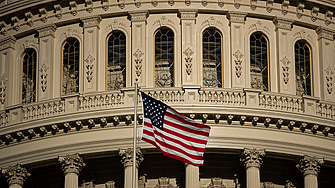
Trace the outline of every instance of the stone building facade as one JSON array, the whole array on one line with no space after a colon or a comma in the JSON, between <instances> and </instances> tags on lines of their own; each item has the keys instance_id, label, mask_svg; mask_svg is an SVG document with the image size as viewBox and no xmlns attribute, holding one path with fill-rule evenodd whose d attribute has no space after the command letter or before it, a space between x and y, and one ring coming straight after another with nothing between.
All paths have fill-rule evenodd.
<instances>
[{"instance_id":1,"label":"stone building facade","mask_svg":"<svg viewBox=\"0 0 335 188\"><path fill-rule=\"evenodd\" d=\"M164 102L187 116L211 126L211 131L205 154L204 167L196 167L165 157L154 147L142 141L138 141L137 160L137 188L177 187L182 188L303 188L335 188L335 95L332 91L335 66L334 19L335 1L327 0L135 0L0 0L0 187L21 188L78 188L130 188L132 176L132 141L134 118L134 101L141 107L141 101L135 101L134 82L138 82L140 90ZM140 140L141 126L144 120L140 109L138 116L138 140Z\"/></svg>"}]
</instances>

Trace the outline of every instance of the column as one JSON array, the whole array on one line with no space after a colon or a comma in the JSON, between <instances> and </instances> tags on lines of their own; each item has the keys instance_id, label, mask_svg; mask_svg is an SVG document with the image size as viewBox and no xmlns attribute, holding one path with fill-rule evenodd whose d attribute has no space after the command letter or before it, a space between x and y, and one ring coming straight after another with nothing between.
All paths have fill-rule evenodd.
<instances>
[{"instance_id":1,"label":"column","mask_svg":"<svg viewBox=\"0 0 335 188\"><path fill-rule=\"evenodd\" d=\"M77 154L68 155L64 156L59 156L58 160L60 163L65 176L65 179L64 188L78 188L78 181L79 173L86 164L83 161L82 157L77 153Z\"/></svg>"},{"instance_id":2,"label":"column","mask_svg":"<svg viewBox=\"0 0 335 188\"><path fill-rule=\"evenodd\" d=\"M27 171L22 165L18 164L11 166L6 169L3 169L2 172L7 180L9 188L23 188L23 185L26 180L31 174L27 172Z\"/></svg>"},{"instance_id":3,"label":"column","mask_svg":"<svg viewBox=\"0 0 335 188\"><path fill-rule=\"evenodd\" d=\"M319 95L319 89L314 87L319 87L318 81L318 77L314 76L313 82L314 92L314 96L318 97L320 95L321 99L324 100L333 101L335 98L333 91L333 80L335 67L334 63L332 63L334 60L334 50L332 45L334 40L333 36L335 32L334 31L324 27L320 26L316 29L316 33L318 34L318 41L320 72L320 87L321 91ZM313 62L313 66L317 64L317 62Z\"/></svg>"},{"instance_id":4,"label":"column","mask_svg":"<svg viewBox=\"0 0 335 188\"><path fill-rule=\"evenodd\" d=\"M98 83L98 66L99 66L97 62L99 62L98 57L98 52L99 48L98 48L100 40L99 39L99 29L100 29L99 25L101 21L101 16L99 15L95 15L97 16L93 16L82 18L81 19L82 23L83 21L84 33L84 40L83 51L84 57L83 55L84 61L84 92L94 92L100 90L105 90L105 88L98 88L99 84ZM100 65L103 66L105 65Z\"/></svg>"},{"instance_id":5,"label":"column","mask_svg":"<svg viewBox=\"0 0 335 188\"><path fill-rule=\"evenodd\" d=\"M1 54L0 61L0 89L1 87L0 96L0 109L4 109L5 106L9 106L17 104L21 103L20 102L20 92L16 92L21 90L20 85L21 81L19 76L17 75L21 75L20 68L17 63L13 63L17 61L15 61L15 50L16 38L12 36L10 36L5 38L0 41L0 56Z\"/></svg>"},{"instance_id":6,"label":"column","mask_svg":"<svg viewBox=\"0 0 335 188\"><path fill-rule=\"evenodd\" d=\"M318 158L314 156L312 156L304 155L300 160L298 164L297 163L297 168L303 173L304 181L304 187L307 188L318 188L318 182L317 177L318 179L318 173L319 173L321 169L321 165L324 163L323 158Z\"/></svg>"},{"instance_id":7,"label":"column","mask_svg":"<svg viewBox=\"0 0 335 188\"><path fill-rule=\"evenodd\" d=\"M133 150L132 148L128 148L126 149L120 149L119 152L120 156L122 157L121 162L124 166L124 188L132 188L132 180L133 154ZM140 164L144 159L143 158L142 152L140 148L137 148L136 157L136 172L135 177L136 175L136 180L138 180L138 168ZM136 187L138 187L138 182L136 182Z\"/></svg>"},{"instance_id":8,"label":"column","mask_svg":"<svg viewBox=\"0 0 335 188\"><path fill-rule=\"evenodd\" d=\"M260 179L260 166L261 166L263 162L262 157L266 156L265 155L265 150L259 149L247 149L245 148L242 153L240 161L243 162L246 170L246 187L249 188L261 188Z\"/></svg>"},{"instance_id":9,"label":"column","mask_svg":"<svg viewBox=\"0 0 335 188\"><path fill-rule=\"evenodd\" d=\"M294 61L293 50L291 46L292 45L290 40L289 33L291 32L291 28L293 21L291 20L286 19L278 17L275 17L273 21L275 25L276 38L277 50L277 61L279 69L279 85L278 85L280 94L281 93L294 94L294 96L296 92L295 87L295 76L294 78L295 72L295 66Z\"/></svg>"},{"instance_id":10,"label":"column","mask_svg":"<svg viewBox=\"0 0 335 188\"><path fill-rule=\"evenodd\" d=\"M230 49L231 65L231 87L236 88L244 88L247 86L246 79L246 68L245 51L244 36L243 38L244 32L244 26L246 15L246 13L241 12L229 11L227 15L228 20L229 18L230 34L230 45L231 51Z\"/></svg>"},{"instance_id":11,"label":"column","mask_svg":"<svg viewBox=\"0 0 335 188\"><path fill-rule=\"evenodd\" d=\"M199 186L199 167L194 166L190 164L186 164L185 162L185 188L198 188Z\"/></svg>"},{"instance_id":12,"label":"column","mask_svg":"<svg viewBox=\"0 0 335 188\"><path fill-rule=\"evenodd\" d=\"M54 74L55 74L53 70L59 70L53 68L54 64L54 44L55 34L56 28L57 28L55 24L48 24L50 25L45 25L36 29L39 34L39 48L38 61L39 59L38 66L39 74L37 82L37 100L39 101L41 100L53 98L53 94L56 93L61 93L59 92L54 90L53 84L54 82L53 78Z\"/></svg>"},{"instance_id":13,"label":"column","mask_svg":"<svg viewBox=\"0 0 335 188\"><path fill-rule=\"evenodd\" d=\"M144 10L142 11L135 11L129 12L132 24L131 28L132 38L132 46L131 44L132 52L132 64L132 76L133 80L131 80L130 85L131 87L137 78L138 84L141 88L141 86L146 86L146 65L145 63L147 58L146 58L148 54L146 52L146 20L149 14L148 11Z\"/></svg>"}]
</instances>

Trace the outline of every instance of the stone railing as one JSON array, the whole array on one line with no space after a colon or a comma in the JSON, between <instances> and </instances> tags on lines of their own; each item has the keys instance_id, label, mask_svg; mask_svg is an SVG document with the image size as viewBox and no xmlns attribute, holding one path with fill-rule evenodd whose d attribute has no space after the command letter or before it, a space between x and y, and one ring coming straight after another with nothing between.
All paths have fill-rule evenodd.
<instances>
[{"instance_id":1,"label":"stone railing","mask_svg":"<svg viewBox=\"0 0 335 188\"><path fill-rule=\"evenodd\" d=\"M224 89L226 90L219 89L207 88L203 88L199 90L199 102L202 103L216 104L227 105L245 105L245 93L242 89L240 90L230 90Z\"/></svg>"},{"instance_id":2,"label":"stone railing","mask_svg":"<svg viewBox=\"0 0 335 188\"><path fill-rule=\"evenodd\" d=\"M170 89L168 90L164 88L159 88L161 89L149 90L144 90L144 92L148 94L150 96L156 99L166 103L183 103L185 100L185 92L180 88L176 88Z\"/></svg>"},{"instance_id":3,"label":"stone railing","mask_svg":"<svg viewBox=\"0 0 335 188\"><path fill-rule=\"evenodd\" d=\"M297 112L301 112L303 111L302 107L303 101L302 97L296 96L279 94L275 93L269 93L263 92L259 94L259 106L263 107L263 108L280 110L287 111Z\"/></svg>"},{"instance_id":4,"label":"stone railing","mask_svg":"<svg viewBox=\"0 0 335 188\"><path fill-rule=\"evenodd\" d=\"M333 118L331 119L335 118L335 104L334 102L324 101L318 101L316 105L317 105L317 109L316 113L321 116L324 117Z\"/></svg>"},{"instance_id":5,"label":"stone railing","mask_svg":"<svg viewBox=\"0 0 335 188\"><path fill-rule=\"evenodd\" d=\"M79 110L91 110L96 109L109 108L115 106L124 104L124 93L123 93L120 91L115 91L111 92L108 92L96 93L85 95L79 96Z\"/></svg>"},{"instance_id":6,"label":"stone railing","mask_svg":"<svg viewBox=\"0 0 335 188\"><path fill-rule=\"evenodd\" d=\"M65 103L63 99L59 98L55 99L46 101L39 102L25 105L22 106L23 120L24 121L28 121L33 119L37 119L42 117L51 116L57 114L61 114L59 113L65 112Z\"/></svg>"}]
</instances>

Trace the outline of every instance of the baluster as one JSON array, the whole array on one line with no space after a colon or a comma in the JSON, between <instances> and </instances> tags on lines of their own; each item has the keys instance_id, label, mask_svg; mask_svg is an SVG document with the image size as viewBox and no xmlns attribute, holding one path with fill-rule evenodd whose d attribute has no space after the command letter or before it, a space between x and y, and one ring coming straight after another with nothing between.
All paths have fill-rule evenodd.
<instances>
[{"instance_id":1,"label":"baluster","mask_svg":"<svg viewBox=\"0 0 335 188\"><path fill-rule=\"evenodd\" d=\"M199 102L203 102L203 96L204 92L201 90L197 91L199 92Z\"/></svg>"},{"instance_id":2,"label":"baluster","mask_svg":"<svg viewBox=\"0 0 335 188\"><path fill-rule=\"evenodd\" d=\"M83 108L83 97L81 97L83 96L79 97L79 109L82 110Z\"/></svg>"},{"instance_id":3,"label":"baluster","mask_svg":"<svg viewBox=\"0 0 335 188\"><path fill-rule=\"evenodd\" d=\"M28 118L28 110L25 106L24 108L22 108L24 116L24 120L27 120Z\"/></svg>"}]
</instances>

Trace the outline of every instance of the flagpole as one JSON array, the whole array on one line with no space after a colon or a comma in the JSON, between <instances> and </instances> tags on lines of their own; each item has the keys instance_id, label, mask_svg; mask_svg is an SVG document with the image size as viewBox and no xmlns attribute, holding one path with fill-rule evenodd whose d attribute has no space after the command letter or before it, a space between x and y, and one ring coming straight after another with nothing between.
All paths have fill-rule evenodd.
<instances>
[{"instance_id":1,"label":"flagpole","mask_svg":"<svg viewBox=\"0 0 335 188\"><path fill-rule=\"evenodd\" d=\"M138 92L138 85L137 80L136 78L135 85L134 103L134 120L133 137L133 163L132 180L132 188L136 188L136 150L137 132L137 114Z\"/></svg>"}]
</instances>

